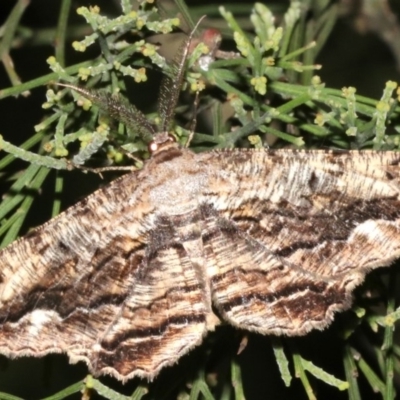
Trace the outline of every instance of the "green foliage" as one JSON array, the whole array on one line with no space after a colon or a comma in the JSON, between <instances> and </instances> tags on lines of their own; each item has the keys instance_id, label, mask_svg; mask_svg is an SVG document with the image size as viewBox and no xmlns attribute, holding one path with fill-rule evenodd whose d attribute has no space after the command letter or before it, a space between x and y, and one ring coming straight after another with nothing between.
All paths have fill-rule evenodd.
<instances>
[{"instance_id":1,"label":"green foliage","mask_svg":"<svg viewBox=\"0 0 400 400\"><path fill-rule=\"evenodd\" d=\"M205 117L212 128L207 132L196 131L190 145L196 152L214 148L243 147L283 147L316 148L321 146L345 149L398 149L400 144L399 133L399 113L397 85L389 80L379 100L358 96L353 86L340 90L328 88L315 73L321 68L314 60L330 33L339 10L332 4L318 9L309 1L292 1L289 8L277 19L268 7L260 3L245 8L247 15L244 23L233 11L240 11L233 6L187 9L183 1L176 1L176 6L186 18L190 29L203 12L214 17L203 22L222 28L227 39L234 47L234 52L214 61L205 69L200 68L198 62L210 49L200 43L190 57L186 78L187 86L199 92L200 108L209 113ZM0 159L0 170L12 183L0 206L2 245L6 245L16 238L45 179L50 176L49 169L72 169L78 166L125 166L132 163L126 152L136 157L135 166L139 168L147 153L146 140L139 134L106 118L88 100L64 87L51 85L59 81L107 91L127 99L130 85L142 85L148 79L148 71L160 70L166 75L171 75L171 64L157 52L157 42L179 28L176 9L172 18L163 17L152 2L140 2L134 9L130 1L121 0L121 14L113 17L103 14L98 6L80 7L76 12L85 19L85 29L90 32L71 43L75 51L85 53L96 45L100 50L100 55L69 66L65 65L65 44L73 28L68 25L71 2L62 0L58 24L55 28L55 56L47 59L51 72L21 84L11 62L9 51L15 41L24 39L20 21L28 2L19 0L3 25L0 47L0 53L12 86L0 90L0 99L23 94L42 85L50 85L43 106L43 118L27 141L18 146L0 137L0 149L9 154ZM291 339L271 339L271 344L284 385L290 387L294 380L300 380L308 399L317 398L314 390L315 378L348 393L348 398L360 399L359 376L363 376L372 388L388 400L395 397L393 375L398 372L400 351L393 338L394 324L400 315L394 304L395 287L389 284L386 295L387 303L386 316L374 316L369 305L336 330L337 340L343 340L343 371L338 377L302 356ZM247 398L238 356L232 355L229 361L230 372L214 378L208 375L203 363L199 364L194 378L178 376L170 386L169 393L178 393L181 399ZM108 399L124 399L128 398L89 375L85 380L68 387L50 397L57 400L82 391L88 398L95 392ZM370 363L354 345L354 338L368 341L366 332L356 333L361 323L375 341L370 343L378 367ZM140 383L129 398L151 397L170 397L158 388L156 383ZM189 120L191 99L176 109L176 121ZM7 172L17 158L31 163L20 173L9 176ZM187 142L188 130L176 125L174 133L183 145ZM56 193L63 191L63 177L56 176ZM55 195L53 216L59 211L59 201ZM212 349L212 339L207 340L202 350ZM0 399L16 399L11 395L0 393ZM157 115L148 113L149 120L157 122ZM382 287L376 303L385 296Z\"/></svg>"}]
</instances>

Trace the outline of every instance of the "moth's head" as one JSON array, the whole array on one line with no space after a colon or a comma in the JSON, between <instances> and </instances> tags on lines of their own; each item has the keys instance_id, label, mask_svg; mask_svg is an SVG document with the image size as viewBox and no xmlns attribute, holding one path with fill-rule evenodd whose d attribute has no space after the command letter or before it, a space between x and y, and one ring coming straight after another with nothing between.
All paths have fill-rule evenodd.
<instances>
[{"instance_id":1,"label":"moth's head","mask_svg":"<svg viewBox=\"0 0 400 400\"><path fill-rule=\"evenodd\" d=\"M153 155L166 150L172 147L178 147L178 144L174 136L167 132L161 132L157 134L156 134L151 142L149 142L148 147L150 154Z\"/></svg>"}]
</instances>

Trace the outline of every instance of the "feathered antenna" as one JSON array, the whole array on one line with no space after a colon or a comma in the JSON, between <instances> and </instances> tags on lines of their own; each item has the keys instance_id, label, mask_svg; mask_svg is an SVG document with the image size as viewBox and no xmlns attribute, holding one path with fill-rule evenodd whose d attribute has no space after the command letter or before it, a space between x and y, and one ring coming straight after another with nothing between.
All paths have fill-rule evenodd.
<instances>
[{"instance_id":1,"label":"feathered antenna","mask_svg":"<svg viewBox=\"0 0 400 400\"><path fill-rule=\"evenodd\" d=\"M57 85L69 88L77 92L104 111L111 117L125 124L128 128L139 134L148 142L154 139L157 134L165 134L169 130L171 122L179 97L185 71L185 67L191 42L195 31L201 22L206 17L202 16L190 34L181 47L172 63L172 76L165 75L161 85L158 102L158 110L161 121L159 128L157 130L149 121L143 112L117 95L113 95L103 91L98 91L92 90L66 83L57 83Z\"/></svg>"},{"instance_id":2,"label":"feathered antenna","mask_svg":"<svg viewBox=\"0 0 400 400\"><path fill-rule=\"evenodd\" d=\"M172 75L165 75L162 81L159 94L158 105L158 109L161 119L160 130L159 128L160 133L169 131L172 119L179 97L185 72L185 68L190 47L193 36L199 25L206 16L202 16L199 20L188 37L181 46L171 65L172 71Z\"/></svg>"},{"instance_id":3,"label":"feathered antenna","mask_svg":"<svg viewBox=\"0 0 400 400\"><path fill-rule=\"evenodd\" d=\"M113 94L103 91L99 91L88 89L70 84L62 83L57 83L57 85L69 88L75 91L88 99L111 117L118 121L123 123L127 128L142 136L144 140L149 141L157 134L157 130L150 122L142 111L132 104L129 103L119 95Z\"/></svg>"}]
</instances>

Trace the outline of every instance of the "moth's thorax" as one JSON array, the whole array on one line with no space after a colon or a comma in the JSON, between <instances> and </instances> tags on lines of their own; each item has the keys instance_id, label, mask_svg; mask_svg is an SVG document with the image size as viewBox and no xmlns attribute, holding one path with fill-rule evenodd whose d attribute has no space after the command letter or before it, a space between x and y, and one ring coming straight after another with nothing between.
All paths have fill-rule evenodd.
<instances>
[{"instance_id":1,"label":"moth's thorax","mask_svg":"<svg viewBox=\"0 0 400 400\"><path fill-rule=\"evenodd\" d=\"M146 165L146 170L148 171L149 187L149 200L158 204L166 211L176 214L188 211L198 206L199 197L202 189L208 180L207 168L203 165L199 164L198 160L193 152L185 148L181 148L174 142L169 144L164 144L164 148L153 155Z\"/></svg>"}]
</instances>

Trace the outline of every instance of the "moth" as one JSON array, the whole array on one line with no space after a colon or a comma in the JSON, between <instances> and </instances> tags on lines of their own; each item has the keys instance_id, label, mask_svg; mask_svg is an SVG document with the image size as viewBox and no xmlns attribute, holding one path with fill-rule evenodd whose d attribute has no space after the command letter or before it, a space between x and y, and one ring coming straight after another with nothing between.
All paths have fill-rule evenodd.
<instances>
[{"instance_id":1,"label":"moth","mask_svg":"<svg viewBox=\"0 0 400 400\"><path fill-rule=\"evenodd\" d=\"M108 374L124 382L136 376L152 380L163 367L176 363L180 357L201 343L207 332L213 329L220 319L236 327L266 335L305 335L313 329L323 329L331 323L336 312L350 308L353 289L363 281L366 273L375 268L389 265L400 256L400 155L394 152L225 149L197 154L177 144L168 131L183 78L191 35L179 60L174 79L166 78L160 99L161 126L155 129L139 110L122 106L112 98L75 87L81 93L108 110L112 116L148 132L152 155L141 170L131 172L102 188L0 252L0 352L8 357L34 356L39 357L49 353L66 353L72 363L83 361L94 375Z\"/></svg>"}]
</instances>

